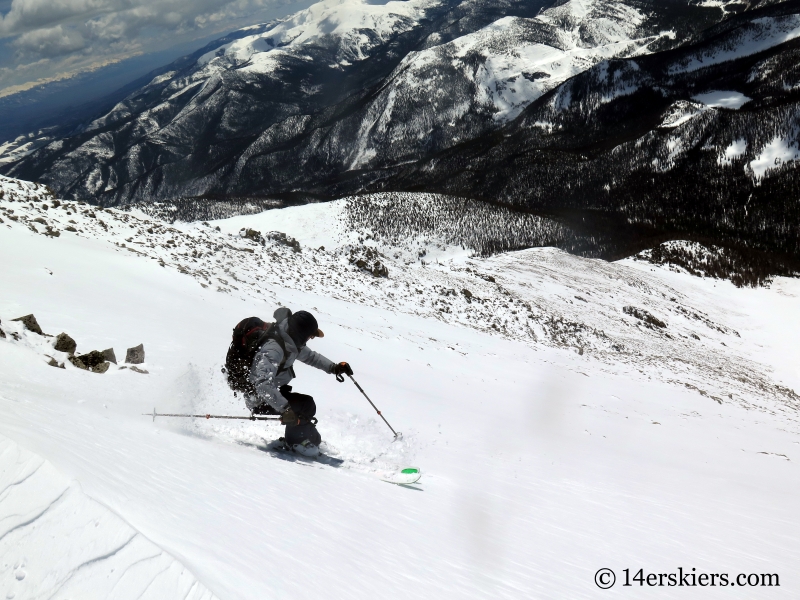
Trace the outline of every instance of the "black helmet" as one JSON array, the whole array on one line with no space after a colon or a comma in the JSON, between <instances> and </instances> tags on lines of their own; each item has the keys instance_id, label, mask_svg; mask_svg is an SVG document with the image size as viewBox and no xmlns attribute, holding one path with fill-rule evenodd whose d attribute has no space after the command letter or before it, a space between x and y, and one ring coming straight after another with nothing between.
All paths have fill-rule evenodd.
<instances>
[{"instance_id":1,"label":"black helmet","mask_svg":"<svg viewBox=\"0 0 800 600\"><path fill-rule=\"evenodd\" d=\"M290 316L288 322L288 332L290 336L299 348L305 345L307 341L313 337L324 337L323 331L319 330L317 321L313 315L306 311L298 311Z\"/></svg>"}]
</instances>

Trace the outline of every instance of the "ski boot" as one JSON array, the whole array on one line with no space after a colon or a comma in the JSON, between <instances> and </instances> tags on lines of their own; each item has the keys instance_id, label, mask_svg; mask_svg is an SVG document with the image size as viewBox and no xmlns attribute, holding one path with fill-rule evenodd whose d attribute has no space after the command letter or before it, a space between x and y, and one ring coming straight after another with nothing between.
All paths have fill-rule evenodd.
<instances>
[{"instance_id":1,"label":"ski boot","mask_svg":"<svg viewBox=\"0 0 800 600\"><path fill-rule=\"evenodd\" d=\"M318 457L320 453L319 447L308 440L305 440L301 443L292 445L291 450L298 454L306 457L313 458Z\"/></svg>"},{"instance_id":2,"label":"ski boot","mask_svg":"<svg viewBox=\"0 0 800 600\"><path fill-rule=\"evenodd\" d=\"M293 452L302 456L310 458L318 457L321 453L319 447L308 440L304 440L303 442L291 445L287 443L285 438L281 437L273 443L273 449L289 452Z\"/></svg>"}]
</instances>

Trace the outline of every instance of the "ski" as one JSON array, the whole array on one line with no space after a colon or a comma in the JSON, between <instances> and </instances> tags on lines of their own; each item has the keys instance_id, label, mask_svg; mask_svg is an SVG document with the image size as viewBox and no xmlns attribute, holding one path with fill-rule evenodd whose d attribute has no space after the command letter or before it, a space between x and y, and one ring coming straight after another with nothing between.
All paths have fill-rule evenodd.
<instances>
[{"instance_id":1,"label":"ski","mask_svg":"<svg viewBox=\"0 0 800 600\"><path fill-rule=\"evenodd\" d=\"M285 459L300 462L310 463L314 462L337 468L345 464L345 460L320 452L315 456L308 456L297 452L287 446L281 438L268 443L265 449ZM356 470L375 477L383 481L397 485L413 485L419 481L422 475L421 469L414 466L395 470L386 470L377 472L358 469Z\"/></svg>"},{"instance_id":2,"label":"ski","mask_svg":"<svg viewBox=\"0 0 800 600\"><path fill-rule=\"evenodd\" d=\"M296 452L290 448L283 442L283 437L267 444L267 450L278 454L290 460L294 460L306 462L317 462L334 467L340 467L345 461L320 452L315 456L306 455Z\"/></svg>"},{"instance_id":3,"label":"ski","mask_svg":"<svg viewBox=\"0 0 800 600\"><path fill-rule=\"evenodd\" d=\"M408 467L400 470L387 472L380 475L380 480L397 485L411 485L416 483L420 480L422 473L420 469L415 467Z\"/></svg>"}]
</instances>

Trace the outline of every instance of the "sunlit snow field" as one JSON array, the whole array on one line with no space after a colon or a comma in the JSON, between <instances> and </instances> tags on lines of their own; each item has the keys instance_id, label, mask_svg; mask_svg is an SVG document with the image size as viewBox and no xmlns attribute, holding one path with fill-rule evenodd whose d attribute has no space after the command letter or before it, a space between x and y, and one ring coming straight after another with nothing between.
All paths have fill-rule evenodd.
<instances>
[{"instance_id":1,"label":"sunlit snow field","mask_svg":"<svg viewBox=\"0 0 800 600\"><path fill-rule=\"evenodd\" d=\"M613 353L587 347L585 355L541 337L539 342L439 318L405 301L384 305L368 289L408 279L427 285L430 267L391 263L389 281L350 275L365 299L326 293L326 286L277 285L266 276L278 267L264 259L261 299L243 284L221 290L178 269L118 246L129 236L116 210L100 215L110 229L95 235L85 207L38 209L5 199L0 212L0 319L7 337L0 339L0 593L12 598L376 598L739 598L800 596L797 499L800 494L797 408L783 396L759 395L750 382L727 395L701 394L694 373L674 370L677 342L632 325L626 345L638 349L615 362ZM513 292L533 294L544 310L570 311L614 335L605 305L567 301L569 285L596 292L616 276L670 289L741 337L710 332L696 352L794 390L799 389L800 280L777 279L770 289L746 289L630 261L609 265L543 249L480 260L454 252L439 258L486 267ZM341 468L279 458L263 448L282 433L276 424L156 419L141 415L152 411L248 414L227 389L220 372L232 327L247 315L268 319L278 305L313 311L326 335L311 346L335 361L349 360L360 383L404 439L398 443L353 385L299 364L294 388L317 399L319 427L330 453L346 460ZM709 573L779 573L779 589L633 587L599 591L593 580L598 568L672 574L679 568ZM112 347L121 360L126 348L144 342L148 375L112 368L103 375L47 366L51 342L10 320L33 312L46 334L70 333L81 352ZM283 231L304 243L302 255L338 239L331 207L311 205L215 223L234 247L240 227ZM424 476L415 488L390 485L373 476L379 468L420 466ZM75 220L78 232L47 238L31 219L40 213L51 224ZM621 281L605 301L620 309L640 292ZM540 282L537 269L557 271L561 287ZM708 374L709 391L729 384L723 371ZM683 331L674 315L668 331ZM186 233L199 225L174 225Z\"/></svg>"}]
</instances>

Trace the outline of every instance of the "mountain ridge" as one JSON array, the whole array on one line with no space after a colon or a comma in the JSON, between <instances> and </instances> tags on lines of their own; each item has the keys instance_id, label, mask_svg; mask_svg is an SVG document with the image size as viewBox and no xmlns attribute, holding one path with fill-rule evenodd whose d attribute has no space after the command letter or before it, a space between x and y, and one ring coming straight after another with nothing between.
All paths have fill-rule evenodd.
<instances>
[{"instance_id":1,"label":"mountain ridge","mask_svg":"<svg viewBox=\"0 0 800 600\"><path fill-rule=\"evenodd\" d=\"M288 204L373 192L422 191L476 199L543 214L584 232L585 241L572 250L592 256L617 257L676 236L778 255L792 261L800 252L797 235L781 223L799 218L791 199L800 193L795 167L800 152L794 114L800 82L795 63L800 2L655 3L648 0L575 0L534 4L511 0L456 2L421 0L377 6L353 0L329 0L218 46L181 69L162 73L76 135L60 139L1 170L10 175L47 183L63 196L87 199L108 206L142 201L268 199Z\"/></svg>"},{"instance_id":2,"label":"mountain ridge","mask_svg":"<svg viewBox=\"0 0 800 600\"><path fill-rule=\"evenodd\" d=\"M508 119L495 119L499 111L512 118L532 99L605 57L635 52L651 42L669 44L669 35L653 35L659 27L638 6L653 8L659 3L572 0L554 4L499 0L459 3L428 0L379 6L328 0L279 22L274 27L231 42L201 57L186 73L175 73L169 82L150 83L76 137L64 139L5 170L7 174L43 181L66 195L79 195L106 204L182 196L271 194L312 190L313 183L364 167L374 168L414 160L496 129ZM320 27L332 18L348 20L371 19L367 31L400 25L381 45L365 34L360 22L350 23L339 37L319 34ZM556 63L565 58L575 63L549 84L540 83L553 75L538 68L528 73L518 70L545 51L552 53ZM331 62L342 48L352 56L378 49L356 72L339 63L327 69L315 65L322 59ZM283 152L282 143L290 140L301 147L298 155ZM299 177L286 172L299 160L306 166ZM205 122L193 119L193 112L206 112ZM527 57L516 52L519 45L531 49ZM476 73L485 75L485 85L474 82ZM252 113L271 113L275 118L255 118ZM517 74L509 86L502 73ZM269 76L279 64L282 71L277 79ZM126 127L128 117L138 116L138 123ZM459 119L452 134L447 130L453 118ZM168 93L183 90L183 101ZM370 122L377 121L378 129L370 135ZM195 153L181 149L189 141ZM648 30L636 38L639 25ZM291 30L291 42L280 37ZM321 92L331 99L316 100ZM564 52L578 52L574 60ZM306 55L318 58L309 65ZM714 10L694 8L701 14ZM201 82L203 90L191 91Z\"/></svg>"},{"instance_id":3,"label":"mountain ridge","mask_svg":"<svg viewBox=\"0 0 800 600\"><path fill-rule=\"evenodd\" d=\"M421 186L440 193L491 196L510 205L530 209L610 210L625 220L659 229L714 237L747 246L797 256L797 236L780 223L797 222L798 216L791 200L799 192L796 173L797 103L800 98L800 74L797 69L798 43L798 2L763 9L779 15L785 11L793 38L757 52L692 71L677 70L667 77L662 73L698 51L697 45L634 59L620 59L593 67L529 106L524 114L503 133L459 147L395 176L387 175L387 186L404 187ZM696 99L714 88L745 101L738 109L706 105ZM723 46L738 34L736 29L723 32L705 44ZM765 152L780 164L765 165ZM743 149L732 152L739 139ZM647 194L647 202L635 197Z\"/></svg>"}]
</instances>

